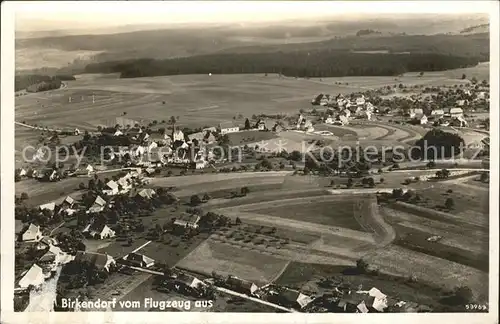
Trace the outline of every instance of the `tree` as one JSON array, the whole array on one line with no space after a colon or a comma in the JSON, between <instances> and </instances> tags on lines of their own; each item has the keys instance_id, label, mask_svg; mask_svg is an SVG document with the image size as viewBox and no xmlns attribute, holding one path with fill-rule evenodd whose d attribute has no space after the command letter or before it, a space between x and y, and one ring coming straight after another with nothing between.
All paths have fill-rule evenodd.
<instances>
[{"instance_id":1,"label":"tree","mask_svg":"<svg viewBox=\"0 0 500 324\"><path fill-rule=\"evenodd\" d=\"M245 196L250 192L249 188L245 186L246 187L242 187L240 191L243 196Z\"/></svg>"},{"instance_id":2,"label":"tree","mask_svg":"<svg viewBox=\"0 0 500 324\"><path fill-rule=\"evenodd\" d=\"M487 172L483 172L480 177L480 181L483 182L488 182L489 180L489 174Z\"/></svg>"},{"instance_id":3,"label":"tree","mask_svg":"<svg viewBox=\"0 0 500 324\"><path fill-rule=\"evenodd\" d=\"M476 77L473 77L471 80L472 84L476 84L478 81Z\"/></svg>"},{"instance_id":4,"label":"tree","mask_svg":"<svg viewBox=\"0 0 500 324\"><path fill-rule=\"evenodd\" d=\"M356 262L356 269L357 269L359 273L366 273L368 269L369 265L364 259L358 259Z\"/></svg>"},{"instance_id":5,"label":"tree","mask_svg":"<svg viewBox=\"0 0 500 324\"><path fill-rule=\"evenodd\" d=\"M424 73L423 71L419 73L419 77L421 77L425 74Z\"/></svg>"},{"instance_id":6,"label":"tree","mask_svg":"<svg viewBox=\"0 0 500 324\"><path fill-rule=\"evenodd\" d=\"M473 296L472 290L469 287L465 286L459 286L454 289L454 295L457 300L459 303L460 304L464 304L468 303L472 300Z\"/></svg>"},{"instance_id":7,"label":"tree","mask_svg":"<svg viewBox=\"0 0 500 324\"><path fill-rule=\"evenodd\" d=\"M445 202L445 207L450 210L451 209L454 207L454 202L453 198L447 198Z\"/></svg>"},{"instance_id":8,"label":"tree","mask_svg":"<svg viewBox=\"0 0 500 324\"><path fill-rule=\"evenodd\" d=\"M240 225L242 222L240 218L238 217L236 217L235 224Z\"/></svg>"},{"instance_id":9,"label":"tree","mask_svg":"<svg viewBox=\"0 0 500 324\"><path fill-rule=\"evenodd\" d=\"M384 178L380 178L380 183L384 183L385 179Z\"/></svg>"},{"instance_id":10,"label":"tree","mask_svg":"<svg viewBox=\"0 0 500 324\"><path fill-rule=\"evenodd\" d=\"M304 175L309 175L310 173L310 169L308 167L304 167L303 171Z\"/></svg>"},{"instance_id":11,"label":"tree","mask_svg":"<svg viewBox=\"0 0 500 324\"><path fill-rule=\"evenodd\" d=\"M20 196L20 199L23 200L23 201L28 199L29 197L27 193L26 192L22 192Z\"/></svg>"},{"instance_id":12,"label":"tree","mask_svg":"<svg viewBox=\"0 0 500 324\"><path fill-rule=\"evenodd\" d=\"M431 160L431 161L428 162L426 166L428 167L426 168L432 168L436 166L436 163L435 162Z\"/></svg>"},{"instance_id":13,"label":"tree","mask_svg":"<svg viewBox=\"0 0 500 324\"><path fill-rule=\"evenodd\" d=\"M300 151L296 150L295 150L291 152L289 156L289 159L293 161L300 161L302 159L302 155Z\"/></svg>"},{"instance_id":14,"label":"tree","mask_svg":"<svg viewBox=\"0 0 500 324\"><path fill-rule=\"evenodd\" d=\"M244 129L245 128L247 130L251 128L250 122L248 118L246 118L245 123Z\"/></svg>"},{"instance_id":15,"label":"tree","mask_svg":"<svg viewBox=\"0 0 500 324\"><path fill-rule=\"evenodd\" d=\"M352 178L348 178L347 185L348 188L351 188L353 184L353 179Z\"/></svg>"},{"instance_id":16,"label":"tree","mask_svg":"<svg viewBox=\"0 0 500 324\"><path fill-rule=\"evenodd\" d=\"M335 184L335 181L333 180L334 179L330 180L330 185L332 188Z\"/></svg>"},{"instance_id":17,"label":"tree","mask_svg":"<svg viewBox=\"0 0 500 324\"><path fill-rule=\"evenodd\" d=\"M190 203L192 206L196 206L200 204L201 204L202 201L201 200L199 196L197 195L192 195L190 199Z\"/></svg>"},{"instance_id":18,"label":"tree","mask_svg":"<svg viewBox=\"0 0 500 324\"><path fill-rule=\"evenodd\" d=\"M211 198L209 194L207 193L206 192L203 196L203 201L209 201Z\"/></svg>"},{"instance_id":19,"label":"tree","mask_svg":"<svg viewBox=\"0 0 500 324\"><path fill-rule=\"evenodd\" d=\"M466 79L466 74L462 74L461 80L462 78L462 80Z\"/></svg>"}]
</instances>

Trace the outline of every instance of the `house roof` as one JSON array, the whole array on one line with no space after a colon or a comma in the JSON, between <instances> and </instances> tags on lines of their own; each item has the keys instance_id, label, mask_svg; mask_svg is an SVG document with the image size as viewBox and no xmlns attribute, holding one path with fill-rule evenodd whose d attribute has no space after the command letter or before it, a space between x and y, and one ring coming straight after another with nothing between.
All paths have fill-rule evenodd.
<instances>
[{"instance_id":1,"label":"house roof","mask_svg":"<svg viewBox=\"0 0 500 324\"><path fill-rule=\"evenodd\" d=\"M227 282L228 284L243 288L243 289L247 290L251 290L251 289L254 284L253 282L232 276L231 276L227 278Z\"/></svg>"},{"instance_id":2,"label":"house roof","mask_svg":"<svg viewBox=\"0 0 500 324\"><path fill-rule=\"evenodd\" d=\"M72 197L68 196L67 196L63 202L71 204L73 204L75 201Z\"/></svg>"},{"instance_id":3,"label":"house roof","mask_svg":"<svg viewBox=\"0 0 500 324\"><path fill-rule=\"evenodd\" d=\"M451 108L450 110L450 114L463 113L463 109L461 108Z\"/></svg>"},{"instance_id":4,"label":"house roof","mask_svg":"<svg viewBox=\"0 0 500 324\"><path fill-rule=\"evenodd\" d=\"M32 284L36 285L42 283L44 279L43 271L41 267L36 264L33 264L31 268L26 272L25 272L20 281L20 282L23 281L23 286L28 286Z\"/></svg>"},{"instance_id":5,"label":"house roof","mask_svg":"<svg viewBox=\"0 0 500 324\"><path fill-rule=\"evenodd\" d=\"M113 190L118 189L118 185L114 180L110 180L106 185L111 189Z\"/></svg>"},{"instance_id":6,"label":"house roof","mask_svg":"<svg viewBox=\"0 0 500 324\"><path fill-rule=\"evenodd\" d=\"M151 199L156 193L153 189L149 188L145 188L141 190L137 193L137 194L144 198L146 198Z\"/></svg>"},{"instance_id":7,"label":"house roof","mask_svg":"<svg viewBox=\"0 0 500 324\"><path fill-rule=\"evenodd\" d=\"M21 234L24 235L35 235L40 231L40 227L33 224L30 224L26 230Z\"/></svg>"},{"instance_id":8,"label":"house roof","mask_svg":"<svg viewBox=\"0 0 500 324\"><path fill-rule=\"evenodd\" d=\"M39 241L42 243L50 246L51 245L57 245L58 243L57 239L52 237L46 236L45 236Z\"/></svg>"},{"instance_id":9,"label":"house roof","mask_svg":"<svg viewBox=\"0 0 500 324\"><path fill-rule=\"evenodd\" d=\"M114 259L110 256L106 254L91 252L77 251L76 258L75 256L75 261L80 262L88 262L100 269L104 268L108 263L110 261Z\"/></svg>"},{"instance_id":10,"label":"house roof","mask_svg":"<svg viewBox=\"0 0 500 324\"><path fill-rule=\"evenodd\" d=\"M144 262L145 264L149 264L154 262L154 260L142 254L136 253L133 252L125 256L125 258L127 261L131 261Z\"/></svg>"},{"instance_id":11,"label":"house roof","mask_svg":"<svg viewBox=\"0 0 500 324\"><path fill-rule=\"evenodd\" d=\"M196 139L197 141L202 142L205 137L205 132L199 132L195 133L188 135L188 139L192 141Z\"/></svg>"},{"instance_id":12,"label":"house roof","mask_svg":"<svg viewBox=\"0 0 500 324\"><path fill-rule=\"evenodd\" d=\"M174 224L184 225L187 224L195 224L199 221L200 217L199 215L185 213L183 214L175 220Z\"/></svg>"},{"instance_id":13,"label":"house roof","mask_svg":"<svg viewBox=\"0 0 500 324\"><path fill-rule=\"evenodd\" d=\"M217 132L215 131L217 131L216 127L207 127L209 128L204 128L203 131Z\"/></svg>"},{"instance_id":14,"label":"house roof","mask_svg":"<svg viewBox=\"0 0 500 324\"><path fill-rule=\"evenodd\" d=\"M44 204L39 206L39 207L41 210L45 210L45 209L50 211L54 211L55 207L55 202L51 202L51 203Z\"/></svg>"},{"instance_id":15,"label":"house roof","mask_svg":"<svg viewBox=\"0 0 500 324\"><path fill-rule=\"evenodd\" d=\"M50 244L49 250L40 258L40 262L52 261L56 256L62 253L62 250L58 247L51 245Z\"/></svg>"},{"instance_id":16,"label":"house roof","mask_svg":"<svg viewBox=\"0 0 500 324\"><path fill-rule=\"evenodd\" d=\"M95 223L95 222L93 223L88 225L84 230L92 233L98 233L98 234L102 233L105 229L110 230L111 230L106 224L100 223Z\"/></svg>"},{"instance_id":17,"label":"house roof","mask_svg":"<svg viewBox=\"0 0 500 324\"><path fill-rule=\"evenodd\" d=\"M102 198L99 196L97 196L94 202L94 206L96 204L100 206L104 206L106 203L106 201Z\"/></svg>"},{"instance_id":18,"label":"house roof","mask_svg":"<svg viewBox=\"0 0 500 324\"><path fill-rule=\"evenodd\" d=\"M180 282L190 287L196 288L199 284L203 284L203 282L194 276L191 275L186 273L181 273L177 276L176 281L179 282Z\"/></svg>"}]
</instances>

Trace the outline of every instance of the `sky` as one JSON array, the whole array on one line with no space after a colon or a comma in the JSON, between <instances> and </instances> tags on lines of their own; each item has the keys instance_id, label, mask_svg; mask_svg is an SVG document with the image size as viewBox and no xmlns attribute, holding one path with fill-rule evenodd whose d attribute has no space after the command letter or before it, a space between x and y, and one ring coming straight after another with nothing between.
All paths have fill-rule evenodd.
<instances>
[{"instance_id":1,"label":"sky","mask_svg":"<svg viewBox=\"0 0 500 324\"><path fill-rule=\"evenodd\" d=\"M338 19L352 19L365 13L390 12L422 13L429 12L461 13L488 12L488 1L456 2L447 1L397 2L393 1L381 2L345 2L323 1L319 2L307 1L220 1L216 2L204 1L175 1L169 2L162 1L150 2L136 1L130 2L96 1L88 2L70 1L58 2L54 1L32 2L23 2L9 1L1 5L14 6L16 21L16 29L25 31L48 30L70 28L94 28L118 26L122 25L165 24L218 23L267 22L296 19L308 19L334 16Z\"/></svg>"}]
</instances>

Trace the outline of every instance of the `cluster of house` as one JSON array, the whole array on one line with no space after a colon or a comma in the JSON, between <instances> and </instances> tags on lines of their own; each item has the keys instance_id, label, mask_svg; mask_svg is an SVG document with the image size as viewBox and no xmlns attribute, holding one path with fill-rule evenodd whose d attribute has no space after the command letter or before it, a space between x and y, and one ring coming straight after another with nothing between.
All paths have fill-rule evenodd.
<instances>
[{"instance_id":1,"label":"cluster of house","mask_svg":"<svg viewBox=\"0 0 500 324\"><path fill-rule=\"evenodd\" d=\"M17 290L23 290L32 287L38 287L45 282L45 280L51 277L58 267L73 260L74 256L70 255L63 251L58 246L58 241L54 238L47 236L43 236L40 227L33 224L30 224L20 235L20 240L24 242L34 243L35 251L45 251L28 270L21 273L17 281Z\"/></svg>"},{"instance_id":2,"label":"cluster of house","mask_svg":"<svg viewBox=\"0 0 500 324\"><path fill-rule=\"evenodd\" d=\"M84 164L77 169L72 169L72 167L67 168L63 169L56 169L48 167L38 170L32 167L26 168L20 168L15 170L15 175L19 180L29 178L36 179L40 181L51 182L55 182L69 176L89 176L94 174L96 170L91 164Z\"/></svg>"},{"instance_id":3,"label":"cluster of house","mask_svg":"<svg viewBox=\"0 0 500 324\"><path fill-rule=\"evenodd\" d=\"M313 103L317 101L320 96L319 103L320 105L334 108L334 111L330 115L325 117L324 122L328 124L339 125L346 125L349 123L349 119L353 117L362 118L366 118L367 120L371 120L373 115L377 110L374 105L367 100L363 94L360 95L354 98L350 98L346 97L341 94L337 95L338 96L324 95L320 94L317 98L313 99Z\"/></svg>"},{"instance_id":4,"label":"cluster of house","mask_svg":"<svg viewBox=\"0 0 500 324\"><path fill-rule=\"evenodd\" d=\"M462 108L458 107L452 108L445 108L432 110L429 115L424 114L423 109L418 108L409 110L406 117L408 117L417 123L424 125L431 123L437 126L446 126L465 127L467 126L467 122L464 117L464 113Z\"/></svg>"}]
</instances>

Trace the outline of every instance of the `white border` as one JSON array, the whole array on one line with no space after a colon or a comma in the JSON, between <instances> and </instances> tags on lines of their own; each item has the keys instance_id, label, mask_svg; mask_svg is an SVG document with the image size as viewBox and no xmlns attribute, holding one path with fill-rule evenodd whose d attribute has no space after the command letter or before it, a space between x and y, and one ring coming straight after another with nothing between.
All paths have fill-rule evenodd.
<instances>
[{"instance_id":1,"label":"white border","mask_svg":"<svg viewBox=\"0 0 500 324\"><path fill-rule=\"evenodd\" d=\"M151 313L147 312L79 313L11 313L13 308L14 260L14 222L10 221L10 217L14 212L14 135L14 12L20 10L51 11L123 12L129 11L171 11L186 5L173 2L119 2L107 1L85 2L78 1L66 2L20 2L2 1L1 20L2 44L1 49L1 97L1 195L1 298L2 322L11 323L47 322L94 323L104 322L129 323L164 323L169 320L178 323L256 323L260 322L287 323L350 323L360 321L367 321L384 324L389 321L411 323L419 323L423 321L435 323L450 321L457 323L489 323L498 322L498 231L499 225L498 221L499 133L498 127L499 117L499 43L498 39L499 27L499 4L495 1L425 1L404 2L398 1L374 2L297 2L285 4L300 10L306 6L314 9L333 7L337 13L375 12L382 13L490 13L490 71L491 105L490 119L492 123L490 133L492 153L490 177L498 181L491 181L490 198L490 309L488 314L378 314L374 317L367 314L274 314L244 313L240 314L214 313ZM252 2L224 2L214 2L189 3L189 12L202 10L208 6L214 11L221 11L229 8L242 10L250 5L263 6ZM274 2L267 5L279 7L279 3Z\"/></svg>"}]
</instances>

